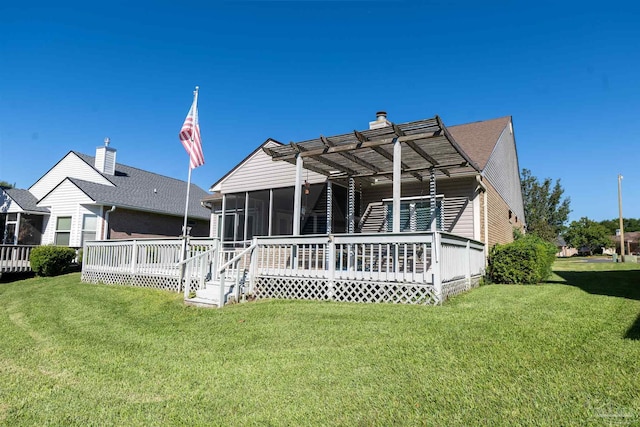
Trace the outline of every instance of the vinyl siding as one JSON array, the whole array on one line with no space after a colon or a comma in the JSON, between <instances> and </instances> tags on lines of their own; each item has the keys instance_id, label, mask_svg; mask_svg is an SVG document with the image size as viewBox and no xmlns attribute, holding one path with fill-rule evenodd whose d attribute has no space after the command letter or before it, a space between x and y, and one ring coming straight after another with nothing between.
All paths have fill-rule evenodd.
<instances>
[{"instance_id":1,"label":"vinyl siding","mask_svg":"<svg viewBox=\"0 0 640 427\"><path fill-rule=\"evenodd\" d=\"M260 149L242 163L219 184L220 192L224 194L293 186L295 182L295 165L289 163L284 161L273 161L270 156ZM303 180L307 179L310 184L326 182L326 176L305 170L303 173ZM264 145L267 147L279 146L274 142L270 142Z\"/></svg>"},{"instance_id":2,"label":"vinyl siding","mask_svg":"<svg viewBox=\"0 0 640 427\"><path fill-rule=\"evenodd\" d=\"M66 156L29 188L29 190L37 199L41 199L51 191L67 177L75 178L106 185L113 186L113 184L74 153L70 152Z\"/></svg>"},{"instance_id":3,"label":"vinyl siding","mask_svg":"<svg viewBox=\"0 0 640 427\"><path fill-rule=\"evenodd\" d=\"M22 208L10 197L6 193L2 191L0 194L0 213L14 213L23 212Z\"/></svg>"},{"instance_id":4,"label":"vinyl siding","mask_svg":"<svg viewBox=\"0 0 640 427\"><path fill-rule=\"evenodd\" d=\"M436 180L436 193L444 196L444 214L445 218L444 225L445 231L474 239L474 216L473 202L475 187L475 180L472 176L467 178ZM391 184L382 186L373 186L362 190L362 200L361 213L365 210L369 203L391 198L393 194ZM429 183L427 181L422 183L403 183L401 190L401 197L429 196Z\"/></svg>"},{"instance_id":5,"label":"vinyl siding","mask_svg":"<svg viewBox=\"0 0 640 427\"><path fill-rule=\"evenodd\" d=\"M100 218L100 206L83 206L83 204L90 204L94 201L68 180L66 180L47 195L44 199L39 202L39 206L49 207L51 213L49 219L44 226L42 240L43 245L54 243L57 220L58 217L71 217L71 224L70 241L69 246L74 247L79 247L81 243L82 220L84 214L93 214L98 215L97 230L101 230L102 222ZM97 238L99 235L99 231L97 231Z\"/></svg>"},{"instance_id":6,"label":"vinyl siding","mask_svg":"<svg viewBox=\"0 0 640 427\"><path fill-rule=\"evenodd\" d=\"M487 180L494 188L507 205L517 216L519 221L525 221L518 162L514 136L511 130L511 126L507 126L503 131L488 161L483 173Z\"/></svg>"}]
</instances>

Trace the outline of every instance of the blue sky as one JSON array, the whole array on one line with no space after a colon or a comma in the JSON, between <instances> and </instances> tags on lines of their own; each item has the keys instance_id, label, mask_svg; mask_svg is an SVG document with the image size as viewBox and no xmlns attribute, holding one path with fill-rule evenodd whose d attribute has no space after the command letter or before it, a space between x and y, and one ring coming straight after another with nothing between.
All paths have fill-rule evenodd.
<instances>
[{"instance_id":1,"label":"blue sky","mask_svg":"<svg viewBox=\"0 0 640 427\"><path fill-rule=\"evenodd\" d=\"M189 162L177 135L191 103L194 86L200 85L199 113L206 165L193 171L193 182L206 189L268 137L287 142L365 129L377 110L387 110L390 120L399 123L440 115L447 126L509 115L513 116L520 165L540 178L558 178L571 200L571 220L584 216L599 220L617 217L617 173L623 174L624 214L628 217L640 217L640 159L640 6L628 3L504 2L349 2L275 1L205 3L173 2L125 3L119 2L45 3L31 2L26 6L4 1L0 7L0 178L26 189L71 149L91 155L108 135L121 163L186 180Z\"/></svg>"}]
</instances>

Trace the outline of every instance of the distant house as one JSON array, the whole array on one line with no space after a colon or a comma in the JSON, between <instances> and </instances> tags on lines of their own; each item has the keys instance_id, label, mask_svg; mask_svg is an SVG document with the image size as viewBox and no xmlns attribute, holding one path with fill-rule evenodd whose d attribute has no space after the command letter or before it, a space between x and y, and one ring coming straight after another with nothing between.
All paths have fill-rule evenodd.
<instances>
[{"instance_id":1,"label":"distant house","mask_svg":"<svg viewBox=\"0 0 640 427\"><path fill-rule=\"evenodd\" d=\"M514 228L525 229L525 220L516 147L511 116L455 126L445 127L438 117L395 125L387 120L386 113L380 112L367 130L287 144L269 138L211 186L212 194L202 199L211 209L212 236L222 237L227 242L247 241L256 236L274 236L335 233L394 233L393 209L394 181L391 176L394 168L394 138L402 139L400 171L400 223L395 231L404 232L431 231L432 202L436 229L482 242L487 247L512 241ZM303 185L299 201L295 201L296 163L298 157L305 158L298 181Z\"/></svg>"},{"instance_id":2,"label":"distant house","mask_svg":"<svg viewBox=\"0 0 640 427\"><path fill-rule=\"evenodd\" d=\"M0 235L4 244L56 244L80 248L85 241L130 238L181 236L187 183L182 181L132 167L116 163L116 150L106 145L97 148L95 157L70 151L28 189L3 189L0 193ZM208 236L210 211L199 203L208 194L192 183L189 210L189 224L192 236Z\"/></svg>"},{"instance_id":3,"label":"distant house","mask_svg":"<svg viewBox=\"0 0 640 427\"><path fill-rule=\"evenodd\" d=\"M557 250L556 257L570 257L576 255L579 253L578 249L571 247L569 247L565 240L562 236L558 236L555 243L556 243Z\"/></svg>"}]
</instances>

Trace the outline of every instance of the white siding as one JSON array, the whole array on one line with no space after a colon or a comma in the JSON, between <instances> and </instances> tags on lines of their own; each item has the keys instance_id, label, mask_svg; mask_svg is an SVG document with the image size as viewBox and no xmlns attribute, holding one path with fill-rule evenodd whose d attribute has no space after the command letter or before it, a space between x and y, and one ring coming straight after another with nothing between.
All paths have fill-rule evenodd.
<instances>
[{"instance_id":1,"label":"white siding","mask_svg":"<svg viewBox=\"0 0 640 427\"><path fill-rule=\"evenodd\" d=\"M285 161L273 161L270 156L260 149L242 163L237 166L235 170L222 180L214 189L224 194L275 188L289 187L294 185L295 181L295 166ZM303 178L312 184L326 182L326 176L309 171L303 171ZM268 147L279 146L276 142L269 142L264 146Z\"/></svg>"},{"instance_id":2,"label":"white siding","mask_svg":"<svg viewBox=\"0 0 640 427\"><path fill-rule=\"evenodd\" d=\"M82 204L90 204L95 202L90 198L70 181L66 180L47 195L44 199L39 202L39 206L44 206L49 208L51 212L49 221L45 223L43 232L42 241L43 245L55 243L55 232L58 217L72 217L71 225L70 242L69 246L74 247L79 247L81 240L82 219L84 214L93 214L100 215L100 206L82 206ZM99 219L98 228L102 222Z\"/></svg>"},{"instance_id":3,"label":"white siding","mask_svg":"<svg viewBox=\"0 0 640 427\"><path fill-rule=\"evenodd\" d=\"M514 137L510 126L507 126L503 131L484 169L483 174L495 189L512 211L518 217L518 221L525 222L524 209L522 196L518 162Z\"/></svg>"},{"instance_id":4,"label":"white siding","mask_svg":"<svg viewBox=\"0 0 640 427\"><path fill-rule=\"evenodd\" d=\"M113 186L114 185L92 167L74 153L70 152L66 156L29 188L29 190L37 199L41 199L46 195L65 179L69 177L106 185Z\"/></svg>"},{"instance_id":5,"label":"white siding","mask_svg":"<svg viewBox=\"0 0 640 427\"><path fill-rule=\"evenodd\" d=\"M15 213L22 212L21 207L10 197L3 191L0 190L0 213Z\"/></svg>"},{"instance_id":6,"label":"white siding","mask_svg":"<svg viewBox=\"0 0 640 427\"><path fill-rule=\"evenodd\" d=\"M444 227L446 231L466 237L475 238L474 227L474 213L473 202L475 186L475 180L472 176L468 178L448 179L436 180L436 193L445 197L444 213L445 217ZM381 185L363 189L363 193L361 210L363 213L370 202L377 202L392 197L392 185ZM421 183L403 183L401 190L402 197L429 196L429 181Z\"/></svg>"}]
</instances>

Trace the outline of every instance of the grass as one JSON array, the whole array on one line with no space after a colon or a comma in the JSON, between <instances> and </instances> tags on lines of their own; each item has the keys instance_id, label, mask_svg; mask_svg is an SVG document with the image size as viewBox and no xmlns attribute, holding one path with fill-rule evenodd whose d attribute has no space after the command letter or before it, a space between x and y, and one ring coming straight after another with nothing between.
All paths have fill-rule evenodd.
<instances>
[{"instance_id":1,"label":"grass","mask_svg":"<svg viewBox=\"0 0 640 427\"><path fill-rule=\"evenodd\" d=\"M640 266L628 264L589 264L572 260L558 262L550 282L540 286L485 286L456 298L441 307L342 304L298 301L262 301L211 310L183 306L180 295L141 288L81 284L77 274L48 278L36 278L0 285L0 423L8 425L295 425L581 425L640 425Z\"/></svg>"}]
</instances>

